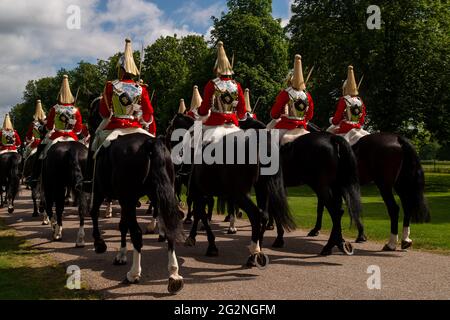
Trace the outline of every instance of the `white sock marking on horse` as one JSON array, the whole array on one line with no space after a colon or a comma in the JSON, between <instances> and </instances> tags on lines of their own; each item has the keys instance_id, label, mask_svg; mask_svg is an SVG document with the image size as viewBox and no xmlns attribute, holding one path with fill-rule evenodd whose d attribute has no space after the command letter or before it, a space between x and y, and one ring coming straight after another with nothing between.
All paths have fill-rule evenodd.
<instances>
[{"instance_id":1,"label":"white sock marking on horse","mask_svg":"<svg viewBox=\"0 0 450 320\"><path fill-rule=\"evenodd\" d=\"M147 232L151 234L154 234L157 227L157 221L156 219L152 217L149 224L148 224L147 228Z\"/></svg>"},{"instance_id":2,"label":"white sock marking on horse","mask_svg":"<svg viewBox=\"0 0 450 320\"><path fill-rule=\"evenodd\" d=\"M250 251L251 255L257 254L261 252L261 249L259 245L259 240L257 243L251 242L250 246L248 247Z\"/></svg>"},{"instance_id":3,"label":"white sock marking on horse","mask_svg":"<svg viewBox=\"0 0 450 320\"><path fill-rule=\"evenodd\" d=\"M133 254L133 263L131 269L127 274L127 277L128 281L133 282L140 279L141 275L141 253L140 253L134 249Z\"/></svg>"},{"instance_id":4,"label":"white sock marking on horse","mask_svg":"<svg viewBox=\"0 0 450 320\"><path fill-rule=\"evenodd\" d=\"M54 234L54 240L61 240L62 238L62 231L63 227L58 225L59 224L56 224Z\"/></svg>"},{"instance_id":5,"label":"white sock marking on horse","mask_svg":"<svg viewBox=\"0 0 450 320\"><path fill-rule=\"evenodd\" d=\"M177 260L176 254L174 250L168 252L168 264L169 278L176 280L180 280L184 278L183 277L179 275L179 266Z\"/></svg>"},{"instance_id":6,"label":"white sock marking on horse","mask_svg":"<svg viewBox=\"0 0 450 320\"><path fill-rule=\"evenodd\" d=\"M229 231L233 232L237 232L237 228L235 227L236 219L236 214L233 213L230 218L230 222Z\"/></svg>"},{"instance_id":7,"label":"white sock marking on horse","mask_svg":"<svg viewBox=\"0 0 450 320\"><path fill-rule=\"evenodd\" d=\"M398 240L398 235L391 234L390 239L388 244L387 244L390 249L395 250L397 246Z\"/></svg>"},{"instance_id":8,"label":"white sock marking on horse","mask_svg":"<svg viewBox=\"0 0 450 320\"><path fill-rule=\"evenodd\" d=\"M412 240L410 238L410 227L404 227L403 230L402 240L408 242L412 242Z\"/></svg>"},{"instance_id":9,"label":"white sock marking on horse","mask_svg":"<svg viewBox=\"0 0 450 320\"><path fill-rule=\"evenodd\" d=\"M116 256L116 261L123 263L126 263L127 261L127 248L126 246L121 248L120 249L117 255Z\"/></svg>"},{"instance_id":10,"label":"white sock marking on horse","mask_svg":"<svg viewBox=\"0 0 450 320\"><path fill-rule=\"evenodd\" d=\"M85 234L84 227L82 226L80 226L77 237L77 240L76 245L79 246L85 246Z\"/></svg>"},{"instance_id":11,"label":"white sock marking on horse","mask_svg":"<svg viewBox=\"0 0 450 320\"><path fill-rule=\"evenodd\" d=\"M105 218L112 218L113 215L112 202L108 202L106 207Z\"/></svg>"}]
</instances>

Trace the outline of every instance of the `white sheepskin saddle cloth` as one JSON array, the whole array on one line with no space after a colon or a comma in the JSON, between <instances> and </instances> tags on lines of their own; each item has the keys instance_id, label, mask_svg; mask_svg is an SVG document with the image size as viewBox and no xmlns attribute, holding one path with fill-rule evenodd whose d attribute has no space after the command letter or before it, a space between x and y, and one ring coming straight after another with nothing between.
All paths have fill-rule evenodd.
<instances>
[{"instance_id":1,"label":"white sheepskin saddle cloth","mask_svg":"<svg viewBox=\"0 0 450 320\"><path fill-rule=\"evenodd\" d=\"M311 133L303 128L295 128L297 129L289 130L280 130L280 145L282 146L291 142L292 142L302 136Z\"/></svg>"},{"instance_id":2,"label":"white sheepskin saddle cloth","mask_svg":"<svg viewBox=\"0 0 450 320\"><path fill-rule=\"evenodd\" d=\"M98 132L96 138L96 142L93 143L96 148L96 152L94 158L96 157L101 147L108 148L112 142L118 139L119 137L134 134L142 134L154 138L154 136L147 131L141 128L121 128L110 131L111 130L105 130Z\"/></svg>"},{"instance_id":3,"label":"white sheepskin saddle cloth","mask_svg":"<svg viewBox=\"0 0 450 320\"><path fill-rule=\"evenodd\" d=\"M217 126L203 126L203 145L219 142L224 136L235 133L241 131L241 129L233 124L225 124L227 125Z\"/></svg>"},{"instance_id":4,"label":"white sheepskin saddle cloth","mask_svg":"<svg viewBox=\"0 0 450 320\"><path fill-rule=\"evenodd\" d=\"M360 139L368 135L370 135L371 134L363 129L352 129L352 130L345 134L336 134L343 137L348 141L351 146L355 145ZM329 132L335 134L339 131L339 126L332 125L328 128L327 132Z\"/></svg>"},{"instance_id":5,"label":"white sheepskin saddle cloth","mask_svg":"<svg viewBox=\"0 0 450 320\"><path fill-rule=\"evenodd\" d=\"M1 152L0 150L0 155L8 153L18 153L17 150L2 150Z\"/></svg>"}]
</instances>

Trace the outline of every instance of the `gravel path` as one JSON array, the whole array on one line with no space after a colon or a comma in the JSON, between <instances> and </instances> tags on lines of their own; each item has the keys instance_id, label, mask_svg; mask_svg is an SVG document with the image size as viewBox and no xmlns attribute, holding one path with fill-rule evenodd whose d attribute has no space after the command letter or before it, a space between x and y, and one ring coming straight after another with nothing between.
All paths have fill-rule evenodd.
<instances>
[{"instance_id":1,"label":"gravel path","mask_svg":"<svg viewBox=\"0 0 450 320\"><path fill-rule=\"evenodd\" d=\"M4 208L0 210L0 217L31 241L34 247L48 253L65 266L78 265L82 272L82 281L108 299L216 299L249 300L273 299L277 300L334 299L450 299L450 256L411 251L407 252L400 251L389 253L381 252L382 245L378 243L354 244L356 251L354 256L348 257L337 251L330 257L317 256L326 241L326 237L308 238L304 229L286 235L286 248L278 250L264 249L270 258L270 266L264 270L243 268L249 253L246 247L250 242L250 226L248 221L238 221L238 235L226 235L227 224L222 223L223 217L214 217L213 228L219 250L219 257L211 258L205 256L207 243L204 232L200 232L195 248L176 247L181 274L185 279L185 287L176 297L167 293L168 274L166 245L157 242L157 235L145 235L142 262L142 278L139 284L131 286L123 285L122 281L131 266L113 266L112 261L120 246L117 217L100 221L109 250L103 255L97 255L93 250L90 222L87 218L85 249L75 249L75 244L78 221L73 208L69 209L64 221L63 242L52 242L50 227L41 225L41 218L31 218L32 207L29 192L24 190L16 203L16 212L9 216ZM369 266L378 266L381 271L381 290L369 290L367 284ZM266 245L273 243L275 232L267 232ZM139 221L143 228L148 218L141 210ZM128 261L132 259L131 242L129 242Z\"/></svg>"}]
</instances>

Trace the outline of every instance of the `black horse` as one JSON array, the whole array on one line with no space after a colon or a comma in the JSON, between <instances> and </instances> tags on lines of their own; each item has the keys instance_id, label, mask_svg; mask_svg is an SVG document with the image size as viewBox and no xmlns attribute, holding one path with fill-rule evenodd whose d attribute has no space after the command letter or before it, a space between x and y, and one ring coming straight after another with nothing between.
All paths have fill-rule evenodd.
<instances>
[{"instance_id":1,"label":"black horse","mask_svg":"<svg viewBox=\"0 0 450 320\"><path fill-rule=\"evenodd\" d=\"M156 214L159 218L160 226L168 240L169 258L169 269L170 275L168 289L169 293L175 293L181 290L183 286L183 279L178 273L179 269L174 247L176 240L182 237L181 221L173 186L174 170L170 155L163 141L140 133L124 135L113 141L108 148L102 148L97 154L95 160L93 190L93 198L91 212L93 224L94 247L97 253L104 253L107 247L100 231L98 222L99 214L99 209L105 198L118 199L121 209L121 219L119 227L123 238L129 230L134 249L133 265L125 280L128 284L138 282L141 276L141 268L142 232L137 221L136 212L136 205L141 197L149 195L155 208ZM89 120L90 130L95 131L101 121L98 110L100 100L95 100L91 106ZM126 251L126 244L122 243L121 252Z\"/></svg>"},{"instance_id":2,"label":"black horse","mask_svg":"<svg viewBox=\"0 0 450 320\"><path fill-rule=\"evenodd\" d=\"M74 141L67 141L57 143L50 147L42 164L42 172L41 176L42 182L42 190L44 197L45 207L48 218L52 221L53 235L53 240L58 241L62 240L62 229L63 225L62 221L66 197L66 190L72 190L78 200L78 211L80 220L80 224L76 243L76 247L84 247L85 243L84 238L85 234L84 229L84 218L88 211L87 200L83 190L83 175L85 174L87 157L87 148L81 143ZM55 205L56 211L56 222L53 216L53 205Z\"/></svg>"},{"instance_id":3,"label":"black horse","mask_svg":"<svg viewBox=\"0 0 450 320\"><path fill-rule=\"evenodd\" d=\"M14 211L14 202L17 195L19 191L20 182L19 171L19 166L21 161L21 157L19 153L15 152L8 152L0 155L0 193L2 193L1 205L3 206L6 202L8 207L8 213L12 214ZM3 199L3 192L5 192L5 199Z\"/></svg>"},{"instance_id":4,"label":"black horse","mask_svg":"<svg viewBox=\"0 0 450 320\"><path fill-rule=\"evenodd\" d=\"M308 185L328 210L332 218L333 228L328 242L322 251L321 255L331 255L334 245L347 255L353 254L353 246L342 238L341 220L343 214L342 203L344 199L350 215L358 227L358 234L357 243L366 241L364 230L360 217L361 209L360 190L357 173L356 160L350 146L343 138L326 133L312 133L300 137L280 148L281 165L283 173L285 187L294 187L302 185ZM284 247L284 231L281 225L276 220L278 237L272 247ZM241 124L241 128L262 128L266 126L255 119L248 118L246 122Z\"/></svg>"},{"instance_id":5,"label":"black horse","mask_svg":"<svg viewBox=\"0 0 450 320\"><path fill-rule=\"evenodd\" d=\"M40 183L27 183L31 178L33 170L33 166L37 159L37 153L30 154L23 162L22 177L31 190L31 194L33 203L33 212L32 217L38 217L40 213L44 213L45 209L42 201L40 201L38 206L38 199L40 199ZM46 224L46 222L43 223Z\"/></svg>"},{"instance_id":6,"label":"black horse","mask_svg":"<svg viewBox=\"0 0 450 320\"><path fill-rule=\"evenodd\" d=\"M425 182L423 169L416 151L410 142L399 135L386 133L376 133L364 137L352 147L357 159L360 185L364 185L374 182L378 188L387 207L391 222L391 237L389 243L384 246L383 251L395 251L397 245L399 213L400 209L394 197L393 191L394 189L400 198L404 213L403 228L403 238L401 244L402 249L408 249L413 245L410 237L410 222L430 222L430 214L424 196L424 188ZM319 199L317 220L315 228L310 232L310 236L316 236L322 228L323 203Z\"/></svg>"},{"instance_id":7,"label":"black horse","mask_svg":"<svg viewBox=\"0 0 450 320\"><path fill-rule=\"evenodd\" d=\"M295 228L295 224L289 212L281 171L277 170L277 174L269 175L261 175L260 170L262 166L259 157L255 165L249 161L250 153L249 140L245 138L245 145L240 145L243 149L236 150L238 146L234 141L229 144L234 147L235 164L219 164L193 163L192 168L189 189L189 194L192 198L194 203L194 221L190 235L186 242L187 245L194 245L197 232L197 223L201 220L206 229L209 245L207 251L207 256L214 256L219 253L215 243L215 237L211 230L205 210L206 200L210 197L218 197L243 209L247 214L252 226L252 232L250 250L250 256L247 262L248 266L260 265L265 266L268 262L261 250L262 243L268 217L268 213L276 217L282 227L289 230ZM192 127L194 120L188 116L181 114L177 114L169 125L168 136L172 137L171 133L178 129ZM227 139L235 139L226 135L223 139L223 154L225 159L227 153ZM238 165L236 161L237 152L246 154L246 159ZM255 205L249 195L254 186L259 208ZM270 136L265 147L270 150ZM211 144L202 148L215 147ZM258 134L258 142L262 141Z\"/></svg>"}]
</instances>

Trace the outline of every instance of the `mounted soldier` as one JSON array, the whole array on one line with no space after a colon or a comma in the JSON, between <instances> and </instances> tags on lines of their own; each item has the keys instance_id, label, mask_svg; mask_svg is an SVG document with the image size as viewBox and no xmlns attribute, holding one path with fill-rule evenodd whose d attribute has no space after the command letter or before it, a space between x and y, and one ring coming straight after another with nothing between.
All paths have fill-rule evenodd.
<instances>
[{"instance_id":1,"label":"mounted soldier","mask_svg":"<svg viewBox=\"0 0 450 320\"><path fill-rule=\"evenodd\" d=\"M52 107L47 118L43 131L47 130L46 136L36 150L38 159L33 166L33 173L31 179L32 187L38 182L42 166L42 160L46 158L47 153L52 146L58 143L62 142L79 141L78 136L82 130L82 117L79 109L75 107L75 99L71 91L68 76L64 75L58 98L58 103Z\"/></svg>"},{"instance_id":2,"label":"mounted soldier","mask_svg":"<svg viewBox=\"0 0 450 320\"><path fill-rule=\"evenodd\" d=\"M107 82L100 102L99 113L104 120L97 130L97 134L92 147L92 151L97 151L102 144L106 147L114 140L121 136L136 133L143 133L154 137L156 134L156 127L154 119L154 111L149 96L147 86L139 80L135 81L134 78L141 74L134 60L131 39L125 39L125 50L118 62L118 71L119 79Z\"/></svg>"},{"instance_id":3,"label":"mounted soldier","mask_svg":"<svg viewBox=\"0 0 450 320\"><path fill-rule=\"evenodd\" d=\"M42 106L41 100L37 100L36 103L35 113L33 117L33 120L30 125L27 132L26 137L26 143L27 143L24 156L25 161L32 155L36 153L39 146L42 140L41 139L43 130L43 126L45 126L46 122L46 116Z\"/></svg>"},{"instance_id":4,"label":"mounted soldier","mask_svg":"<svg viewBox=\"0 0 450 320\"><path fill-rule=\"evenodd\" d=\"M217 141L224 136L239 131L239 120L244 119L246 114L246 106L244 94L240 84L233 79L233 70L225 51L223 42L218 41L218 55L215 66L214 71L217 77L213 80L209 81L204 90L204 94L202 103L198 110L199 119L206 119L203 127L205 131L203 141L206 143Z\"/></svg>"},{"instance_id":5,"label":"mounted soldier","mask_svg":"<svg viewBox=\"0 0 450 320\"><path fill-rule=\"evenodd\" d=\"M16 149L22 144L20 138L16 130L14 130L9 114L6 114L3 125L0 131L0 192L6 191L6 200L8 208L8 213L12 214L14 211L14 201L19 189L19 185L20 181L19 176L19 164L22 158ZM3 205L3 198L1 198L0 205Z\"/></svg>"},{"instance_id":6,"label":"mounted soldier","mask_svg":"<svg viewBox=\"0 0 450 320\"><path fill-rule=\"evenodd\" d=\"M334 117L330 119L331 125L328 130L329 132L343 136L352 145L356 144L362 137L371 134L364 130L363 127L365 122L366 112L366 107L363 101L359 96L359 92L355 77L353 66L349 66L347 79L343 85L343 96L339 99Z\"/></svg>"},{"instance_id":7,"label":"mounted soldier","mask_svg":"<svg viewBox=\"0 0 450 320\"><path fill-rule=\"evenodd\" d=\"M307 92L306 85L303 74L302 59L300 55L295 55L294 70L288 75L288 88L280 92L272 108L271 115L274 120L271 126L269 123L269 128L273 127L280 130L280 134L281 144L283 145L292 141L301 136L310 133L307 129L308 123L313 117L314 113L314 105L313 100L309 92Z\"/></svg>"},{"instance_id":8,"label":"mounted soldier","mask_svg":"<svg viewBox=\"0 0 450 320\"><path fill-rule=\"evenodd\" d=\"M17 148L21 146L21 140L16 130L14 130L9 114L6 114L4 121L3 126L0 132L0 154L3 154L12 152L17 153Z\"/></svg>"}]
</instances>

